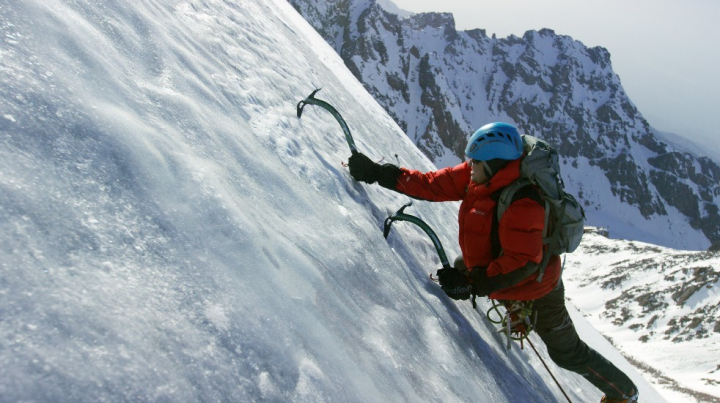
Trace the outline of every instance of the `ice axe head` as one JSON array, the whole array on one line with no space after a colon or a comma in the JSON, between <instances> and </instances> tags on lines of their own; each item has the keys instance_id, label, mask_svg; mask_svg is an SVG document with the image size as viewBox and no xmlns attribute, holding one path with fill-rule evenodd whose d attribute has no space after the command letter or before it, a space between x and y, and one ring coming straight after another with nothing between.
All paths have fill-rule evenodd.
<instances>
[{"instance_id":1,"label":"ice axe head","mask_svg":"<svg viewBox=\"0 0 720 403\"><path fill-rule=\"evenodd\" d=\"M320 91L320 87L319 89L314 90L307 98L300 101L297 105L297 117L300 118L302 114L304 106L307 104L307 100L310 99L314 99L314 95L319 91Z\"/></svg>"},{"instance_id":2,"label":"ice axe head","mask_svg":"<svg viewBox=\"0 0 720 403\"><path fill-rule=\"evenodd\" d=\"M412 205L412 201L410 201L399 209L396 213L390 216L385 220L384 224L384 228L383 235L386 240L388 236L393 222L399 219L399 217L403 215L404 213L405 208L406 208Z\"/></svg>"}]
</instances>

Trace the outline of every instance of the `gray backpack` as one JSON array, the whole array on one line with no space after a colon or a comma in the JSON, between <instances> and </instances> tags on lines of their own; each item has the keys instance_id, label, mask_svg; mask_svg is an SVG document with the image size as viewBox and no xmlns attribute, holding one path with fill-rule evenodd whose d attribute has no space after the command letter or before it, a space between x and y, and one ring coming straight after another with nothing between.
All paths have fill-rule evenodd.
<instances>
[{"instance_id":1,"label":"gray backpack","mask_svg":"<svg viewBox=\"0 0 720 403\"><path fill-rule=\"evenodd\" d=\"M543 258L537 269L539 273L536 281L541 282L546 267L551 256L574 252L579 245L583 236L585 216L583 208L572 195L564 192L564 184L560 175L559 154L544 141L529 135L522 135L525 156L522 161L520 178L503 189L498 200L496 217L498 222L506 210L514 200L514 197L519 190L529 185L534 185L539 191L545 206L545 224L543 232L543 243L548 246L544 253Z\"/></svg>"}]
</instances>

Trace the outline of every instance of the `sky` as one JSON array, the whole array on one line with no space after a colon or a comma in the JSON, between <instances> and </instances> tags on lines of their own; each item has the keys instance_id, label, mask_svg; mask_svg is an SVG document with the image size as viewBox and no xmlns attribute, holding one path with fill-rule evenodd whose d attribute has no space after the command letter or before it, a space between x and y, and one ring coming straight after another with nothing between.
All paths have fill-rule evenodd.
<instances>
[{"instance_id":1,"label":"sky","mask_svg":"<svg viewBox=\"0 0 720 403\"><path fill-rule=\"evenodd\" d=\"M380 187L353 182L342 163L351 153L336 121L326 112L310 105L299 120L295 105L322 82L321 97L336 106L356 133L357 148L374 156L391 148L415 168L432 169L431 164L353 76L333 50L285 0L206 0L195 3L30 0L1 4L0 111L0 401L75 402L121 401L226 402L447 402L542 403L564 399L537 356L516 346L507 353L494 327L468 303L452 302L427 275L440 266L435 251L424 232L398 222L387 240L382 237L382 221L409 199ZM419 216L434 228L451 257L457 255L457 204L418 202L405 212ZM666 401L577 311L571 309L580 333L633 378L647 401ZM549 365L574 401L599 401L600 393L584 379Z\"/></svg>"},{"instance_id":2,"label":"sky","mask_svg":"<svg viewBox=\"0 0 720 403\"><path fill-rule=\"evenodd\" d=\"M561 35L568 35L588 46L602 46L610 51L612 64L630 98L654 128L688 137L707 147L716 147L717 130L715 117L720 106L720 74L716 73L720 62L720 23L720 2L711 0L606 0L602 1L582 0L560 0L536 1L510 0L503 1L483 0L392 0L399 8L414 12L449 12L454 14L457 28L461 30L480 28L499 37L513 35L522 36L525 31L549 28Z\"/></svg>"}]
</instances>

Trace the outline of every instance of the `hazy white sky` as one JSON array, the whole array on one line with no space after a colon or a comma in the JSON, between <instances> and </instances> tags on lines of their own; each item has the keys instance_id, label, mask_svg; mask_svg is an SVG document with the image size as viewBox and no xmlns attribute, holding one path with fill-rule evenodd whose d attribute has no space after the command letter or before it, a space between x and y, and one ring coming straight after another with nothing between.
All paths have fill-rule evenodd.
<instances>
[{"instance_id":1,"label":"hazy white sky","mask_svg":"<svg viewBox=\"0 0 720 403\"><path fill-rule=\"evenodd\" d=\"M522 36L526 30L549 28L562 35L568 35L588 46L602 46L610 51L614 70L620 77L626 92L653 127L695 139L706 146L717 146L713 140L718 138L715 123L720 112L720 17L720 1L711 0L503 0L391 0L402 9L414 12L439 11L454 13L458 30L478 28L486 29L488 35L503 37L511 35Z\"/></svg>"}]
</instances>

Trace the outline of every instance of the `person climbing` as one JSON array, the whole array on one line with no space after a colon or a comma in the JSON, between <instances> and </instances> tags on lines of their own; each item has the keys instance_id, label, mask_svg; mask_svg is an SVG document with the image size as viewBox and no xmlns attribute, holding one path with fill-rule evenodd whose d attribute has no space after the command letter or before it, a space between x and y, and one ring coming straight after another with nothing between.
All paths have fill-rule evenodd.
<instances>
[{"instance_id":1,"label":"person climbing","mask_svg":"<svg viewBox=\"0 0 720 403\"><path fill-rule=\"evenodd\" d=\"M451 299L464 300L477 296L503 301L531 301L536 321L534 329L546 345L550 357L559 367L578 373L604 393L601 403L636 403L638 398L637 387L622 371L580 339L566 308L559 256L551 256L540 279L537 271L527 270L528 265L538 265L543 259L543 230L546 222L545 207L540 192L532 185L521 188L515 195L499 221L492 222L496 217L497 197L501 191L520 177L521 162L524 157L522 139L515 126L505 123L490 123L480 128L470 137L465 152L468 160L456 166L424 173L390 164L379 164L359 152L350 157L348 164L351 176L356 180L370 184L377 183L381 186L414 198L432 201L461 201L459 212L459 243L462 255L456 259L452 268L438 270L438 277L441 287Z\"/></svg>"}]
</instances>

